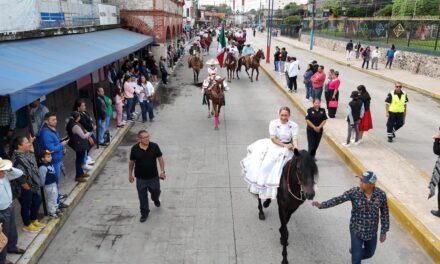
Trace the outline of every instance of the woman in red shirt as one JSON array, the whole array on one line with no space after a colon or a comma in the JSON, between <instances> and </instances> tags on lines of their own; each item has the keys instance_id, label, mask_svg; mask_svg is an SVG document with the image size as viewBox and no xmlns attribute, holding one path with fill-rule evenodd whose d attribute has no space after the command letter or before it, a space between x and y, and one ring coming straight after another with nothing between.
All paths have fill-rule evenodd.
<instances>
[{"instance_id":1,"label":"woman in red shirt","mask_svg":"<svg viewBox=\"0 0 440 264\"><path fill-rule=\"evenodd\" d=\"M325 94L327 103L328 115L331 118L335 118L338 106L339 92L340 80L338 79L339 75L339 71L335 71L331 73L331 80L328 85L328 90Z\"/></svg>"}]
</instances>

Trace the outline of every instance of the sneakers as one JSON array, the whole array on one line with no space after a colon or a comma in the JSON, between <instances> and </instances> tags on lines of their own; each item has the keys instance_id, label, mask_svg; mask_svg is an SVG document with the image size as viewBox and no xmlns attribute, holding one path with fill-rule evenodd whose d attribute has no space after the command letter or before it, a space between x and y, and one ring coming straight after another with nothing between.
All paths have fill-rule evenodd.
<instances>
[{"instance_id":1,"label":"sneakers","mask_svg":"<svg viewBox=\"0 0 440 264\"><path fill-rule=\"evenodd\" d=\"M68 196L67 194L59 194L59 199L62 200L66 199Z\"/></svg>"},{"instance_id":2,"label":"sneakers","mask_svg":"<svg viewBox=\"0 0 440 264\"><path fill-rule=\"evenodd\" d=\"M162 206L161 205L161 204L160 200L155 200L157 201L153 201L155 206L158 207Z\"/></svg>"},{"instance_id":3,"label":"sneakers","mask_svg":"<svg viewBox=\"0 0 440 264\"><path fill-rule=\"evenodd\" d=\"M391 143L393 142L393 138L392 137L388 137L388 142Z\"/></svg>"},{"instance_id":4,"label":"sneakers","mask_svg":"<svg viewBox=\"0 0 440 264\"><path fill-rule=\"evenodd\" d=\"M96 161L94 160L89 156L88 155L86 162L87 165L89 165L93 166L94 165Z\"/></svg>"},{"instance_id":5,"label":"sneakers","mask_svg":"<svg viewBox=\"0 0 440 264\"><path fill-rule=\"evenodd\" d=\"M345 147L350 147L350 143L347 143L345 142L341 144Z\"/></svg>"},{"instance_id":6,"label":"sneakers","mask_svg":"<svg viewBox=\"0 0 440 264\"><path fill-rule=\"evenodd\" d=\"M148 215L142 215L140 219L141 224L142 223L146 221L148 217Z\"/></svg>"},{"instance_id":7,"label":"sneakers","mask_svg":"<svg viewBox=\"0 0 440 264\"><path fill-rule=\"evenodd\" d=\"M59 203L58 208L58 209L62 210L63 209L68 208L68 205L67 205L63 203Z\"/></svg>"},{"instance_id":8,"label":"sneakers","mask_svg":"<svg viewBox=\"0 0 440 264\"><path fill-rule=\"evenodd\" d=\"M24 226L23 229L23 231L32 233L36 233L40 231L41 230L40 228L35 226L32 223L27 226Z\"/></svg>"},{"instance_id":9,"label":"sneakers","mask_svg":"<svg viewBox=\"0 0 440 264\"><path fill-rule=\"evenodd\" d=\"M437 217L440 217L440 210L431 210L431 214Z\"/></svg>"},{"instance_id":10,"label":"sneakers","mask_svg":"<svg viewBox=\"0 0 440 264\"><path fill-rule=\"evenodd\" d=\"M48 215L50 216L48 217L55 218L59 218L59 215L56 213L52 213Z\"/></svg>"},{"instance_id":11,"label":"sneakers","mask_svg":"<svg viewBox=\"0 0 440 264\"><path fill-rule=\"evenodd\" d=\"M40 222L39 222L38 218L37 220L32 221L32 225L33 225L38 228L42 228L41 229L45 227L46 227L46 225Z\"/></svg>"},{"instance_id":12,"label":"sneakers","mask_svg":"<svg viewBox=\"0 0 440 264\"><path fill-rule=\"evenodd\" d=\"M356 146L362 143L362 140L359 140L355 142L354 145L356 145Z\"/></svg>"},{"instance_id":13,"label":"sneakers","mask_svg":"<svg viewBox=\"0 0 440 264\"><path fill-rule=\"evenodd\" d=\"M82 176L80 177L75 178L75 181L80 183L85 182L88 180L84 177Z\"/></svg>"},{"instance_id":14,"label":"sneakers","mask_svg":"<svg viewBox=\"0 0 440 264\"><path fill-rule=\"evenodd\" d=\"M88 165L90 164L84 164L86 165L82 165L82 169L85 170L87 170L88 171L93 169L93 166Z\"/></svg>"}]
</instances>

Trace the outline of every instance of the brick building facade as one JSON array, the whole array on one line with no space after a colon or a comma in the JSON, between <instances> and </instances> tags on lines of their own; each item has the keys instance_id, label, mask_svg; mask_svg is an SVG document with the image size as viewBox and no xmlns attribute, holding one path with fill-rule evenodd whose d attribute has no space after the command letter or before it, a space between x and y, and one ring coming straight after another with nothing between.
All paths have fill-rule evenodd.
<instances>
[{"instance_id":1,"label":"brick building facade","mask_svg":"<svg viewBox=\"0 0 440 264\"><path fill-rule=\"evenodd\" d=\"M113 0L112 3L119 6L120 12L120 19L122 27L147 35L155 36L161 54L167 45L174 43L177 38L182 36L183 26L182 12L183 14L182 0Z\"/></svg>"}]
</instances>

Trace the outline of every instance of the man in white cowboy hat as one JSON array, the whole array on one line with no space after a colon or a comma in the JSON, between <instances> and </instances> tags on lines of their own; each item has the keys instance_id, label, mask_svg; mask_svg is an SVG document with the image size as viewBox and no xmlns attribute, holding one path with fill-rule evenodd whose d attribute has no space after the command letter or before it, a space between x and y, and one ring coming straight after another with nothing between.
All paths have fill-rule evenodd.
<instances>
[{"instance_id":1,"label":"man in white cowboy hat","mask_svg":"<svg viewBox=\"0 0 440 264\"><path fill-rule=\"evenodd\" d=\"M9 160L4 160L0 158L0 223L2 223L3 229L3 233L7 236L8 240L7 246L0 252L0 263L10 264L14 263L5 259L8 252L9 253L22 254L26 251L17 247L17 240L18 238L15 220L15 213L13 205L13 196L10 181L17 179L21 185L21 178L24 173L20 170L12 167L12 162ZM22 182L25 184L24 177Z\"/></svg>"},{"instance_id":2,"label":"man in white cowboy hat","mask_svg":"<svg viewBox=\"0 0 440 264\"><path fill-rule=\"evenodd\" d=\"M238 54L239 52L237 47L234 41L231 41L229 46L228 44L227 48L228 52L233 54L236 59L238 60Z\"/></svg>"},{"instance_id":3,"label":"man in white cowboy hat","mask_svg":"<svg viewBox=\"0 0 440 264\"><path fill-rule=\"evenodd\" d=\"M222 78L218 75L218 69L217 71L216 65L219 64L217 60L213 59L211 59L206 62L206 64L209 65L209 66L207 70L208 72L208 77L204 80L202 88L205 89L207 89L212 80L217 80ZM225 91L229 90L229 87L228 87L226 82L223 83Z\"/></svg>"}]
</instances>

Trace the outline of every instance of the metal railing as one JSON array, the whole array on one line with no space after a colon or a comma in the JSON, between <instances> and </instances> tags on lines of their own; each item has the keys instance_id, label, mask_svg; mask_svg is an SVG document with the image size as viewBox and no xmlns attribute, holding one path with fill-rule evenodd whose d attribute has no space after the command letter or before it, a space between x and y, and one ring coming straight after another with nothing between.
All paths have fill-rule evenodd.
<instances>
[{"instance_id":1,"label":"metal railing","mask_svg":"<svg viewBox=\"0 0 440 264\"><path fill-rule=\"evenodd\" d=\"M332 37L347 39L353 39L353 41L363 41L380 45L388 44L389 45L394 44L398 49L428 53L440 54L440 44L439 40L440 34L440 19L421 18L409 19L387 19L383 18L365 19L317 19L315 26L315 36ZM308 20L303 20L303 33L310 32L310 24Z\"/></svg>"}]
</instances>

